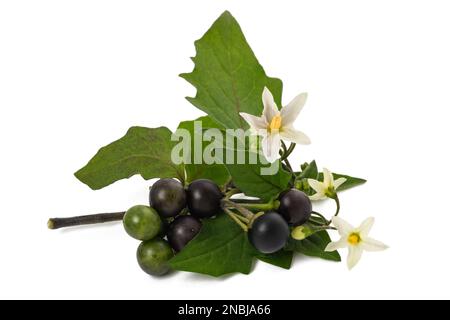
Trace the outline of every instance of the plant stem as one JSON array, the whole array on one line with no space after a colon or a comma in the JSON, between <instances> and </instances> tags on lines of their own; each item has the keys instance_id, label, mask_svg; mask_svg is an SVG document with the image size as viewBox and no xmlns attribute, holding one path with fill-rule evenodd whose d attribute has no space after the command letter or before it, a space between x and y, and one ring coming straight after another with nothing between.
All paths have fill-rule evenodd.
<instances>
[{"instance_id":1,"label":"plant stem","mask_svg":"<svg viewBox=\"0 0 450 320\"><path fill-rule=\"evenodd\" d=\"M247 225L242 222L243 221L239 220L240 219L236 217L238 216L229 209L228 208L224 208L224 210L232 220L238 224L244 231L245 232L249 231Z\"/></svg>"},{"instance_id":2,"label":"plant stem","mask_svg":"<svg viewBox=\"0 0 450 320\"><path fill-rule=\"evenodd\" d=\"M282 139L281 142L283 151L280 161L285 163L286 166L291 173L291 174L295 176L295 174L289 161L287 158L292 152L295 147L295 144L291 143L289 150L287 147L284 141Z\"/></svg>"},{"instance_id":3,"label":"plant stem","mask_svg":"<svg viewBox=\"0 0 450 320\"><path fill-rule=\"evenodd\" d=\"M338 197L337 194L332 198L335 200L336 206L336 211L334 216L338 216L338 215L340 211L340 202Z\"/></svg>"},{"instance_id":4,"label":"plant stem","mask_svg":"<svg viewBox=\"0 0 450 320\"><path fill-rule=\"evenodd\" d=\"M280 160L282 161L287 160L287 159L293 151L295 149L296 145L295 143L291 143L288 149L287 150L285 145L283 149L284 150L283 154ZM284 145L284 142L283 143Z\"/></svg>"},{"instance_id":5,"label":"plant stem","mask_svg":"<svg viewBox=\"0 0 450 320\"><path fill-rule=\"evenodd\" d=\"M297 177L288 159L288 157L292 152L294 149L296 144L292 142L288 149L285 144L283 140L281 140L282 148L283 151L280 150L280 154L281 156L280 161L282 165L283 168L291 174L291 178L289 184L291 188L295 186L295 180Z\"/></svg>"},{"instance_id":6,"label":"plant stem","mask_svg":"<svg viewBox=\"0 0 450 320\"><path fill-rule=\"evenodd\" d=\"M245 218L250 219L255 215L251 212L251 211L244 207L240 204L234 202L228 199L224 198L223 200L222 198L222 202L224 209L227 208L234 208L242 214Z\"/></svg>"},{"instance_id":7,"label":"plant stem","mask_svg":"<svg viewBox=\"0 0 450 320\"><path fill-rule=\"evenodd\" d=\"M289 173L290 173L291 177L290 181L289 182L289 188L293 188L295 186L295 182L296 176L292 169L293 168L288 167L284 162L282 163L281 164L283 169Z\"/></svg>"},{"instance_id":8,"label":"plant stem","mask_svg":"<svg viewBox=\"0 0 450 320\"><path fill-rule=\"evenodd\" d=\"M290 172L293 176L294 178L296 177L295 172L294 172L290 163L288 159L284 159L284 162L286 166Z\"/></svg>"},{"instance_id":9,"label":"plant stem","mask_svg":"<svg viewBox=\"0 0 450 320\"><path fill-rule=\"evenodd\" d=\"M282 139L281 142L282 151L279 152L281 156L282 155L285 154L287 151L287 147L284 141Z\"/></svg>"},{"instance_id":10,"label":"plant stem","mask_svg":"<svg viewBox=\"0 0 450 320\"><path fill-rule=\"evenodd\" d=\"M328 221L325 221L325 222L320 218L321 219L314 217L310 217L310 219L308 221L311 223L319 226L328 225Z\"/></svg>"},{"instance_id":11,"label":"plant stem","mask_svg":"<svg viewBox=\"0 0 450 320\"><path fill-rule=\"evenodd\" d=\"M241 199L237 198L239 199L231 199L234 203L243 204L262 204L263 202L259 199Z\"/></svg>"},{"instance_id":12,"label":"plant stem","mask_svg":"<svg viewBox=\"0 0 450 320\"><path fill-rule=\"evenodd\" d=\"M324 216L318 212L314 211L312 211L312 214L317 216L322 219L323 219L324 222L328 224L329 224L329 220Z\"/></svg>"},{"instance_id":13,"label":"plant stem","mask_svg":"<svg viewBox=\"0 0 450 320\"><path fill-rule=\"evenodd\" d=\"M321 226L313 230L319 230L317 231L326 230L338 230L334 227L330 226Z\"/></svg>"},{"instance_id":14,"label":"plant stem","mask_svg":"<svg viewBox=\"0 0 450 320\"><path fill-rule=\"evenodd\" d=\"M83 225L96 224L123 220L123 216L125 215L125 212L115 212L113 213L105 213L89 215L79 216L64 218L53 218L49 219L47 224L48 228L53 230L56 229Z\"/></svg>"}]
</instances>

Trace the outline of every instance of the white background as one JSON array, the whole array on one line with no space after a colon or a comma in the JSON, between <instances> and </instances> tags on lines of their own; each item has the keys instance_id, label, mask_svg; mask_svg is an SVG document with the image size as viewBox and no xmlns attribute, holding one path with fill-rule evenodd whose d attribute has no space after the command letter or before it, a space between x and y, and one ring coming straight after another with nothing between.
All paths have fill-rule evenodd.
<instances>
[{"instance_id":1,"label":"white background","mask_svg":"<svg viewBox=\"0 0 450 320\"><path fill-rule=\"evenodd\" d=\"M1 136L0 215L0 298L89 298L198 299L214 298L299 299L322 298L450 298L448 235L450 216L448 198L450 177L448 167L450 56L450 6L447 1L151 1L16 1L0 1L0 132ZM280 77L284 82L284 103L300 92L307 91L310 97L296 125L311 137L313 145L296 149L295 163L313 159L335 171L368 178L369 182L364 186L342 194L342 216L356 224L368 216L376 216L376 223L372 235L390 245L389 251L365 254L360 264L350 273L344 265L299 257L289 272L259 262L250 276L239 275L216 279L181 272L158 280L141 272L135 260L137 242L126 236L120 224L55 231L46 230L47 218L125 209L139 203L147 203L148 182L136 177L95 192L76 180L73 175L102 146L120 137L133 125L177 127L177 122L202 115L183 98L196 91L177 74L192 70L193 43L226 8L237 18L257 56L269 75ZM334 211L331 204L324 209Z\"/></svg>"}]
</instances>

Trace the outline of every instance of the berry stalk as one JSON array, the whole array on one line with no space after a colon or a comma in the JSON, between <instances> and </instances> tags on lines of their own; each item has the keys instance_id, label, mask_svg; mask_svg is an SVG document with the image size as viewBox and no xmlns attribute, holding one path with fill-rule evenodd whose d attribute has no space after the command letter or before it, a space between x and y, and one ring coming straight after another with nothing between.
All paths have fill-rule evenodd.
<instances>
[{"instance_id":1,"label":"berry stalk","mask_svg":"<svg viewBox=\"0 0 450 320\"><path fill-rule=\"evenodd\" d=\"M235 208L241 215L250 220L252 219L254 215L251 211L244 207L242 203L240 204L236 203L231 200L225 198L223 199L222 200L222 204L223 208Z\"/></svg>"},{"instance_id":2,"label":"berry stalk","mask_svg":"<svg viewBox=\"0 0 450 320\"><path fill-rule=\"evenodd\" d=\"M255 210L262 211L266 211L275 210L277 209L279 205L279 201L270 201L272 202L264 203L251 203L247 202L239 203L239 205L245 208ZM236 202L234 201L236 200L232 199L233 202Z\"/></svg>"},{"instance_id":3,"label":"berry stalk","mask_svg":"<svg viewBox=\"0 0 450 320\"><path fill-rule=\"evenodd\" d=\"M240 220L239 215L237 215L234 213L229 209L225 207L224 210L227 215L237 224L242 228L244 232L248 232L248 228L247 224Z\"/></svg>"}]
</instances>

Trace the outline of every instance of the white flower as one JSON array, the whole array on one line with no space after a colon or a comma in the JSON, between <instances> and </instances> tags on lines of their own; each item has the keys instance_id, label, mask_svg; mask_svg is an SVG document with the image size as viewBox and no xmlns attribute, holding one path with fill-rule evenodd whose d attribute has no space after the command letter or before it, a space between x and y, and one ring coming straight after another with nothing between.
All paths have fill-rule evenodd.
<instances>
[{"instance_id":1,"label":"white flower","mask_svg":"<svg viewBox=\"0 0 450 320\"><path fill-rule=\"evenodd\" d=\"M311 200L319 200L327 198L334 198L336 191L342 184L346 182L347 179L342 177L335 180L332 173L327 169L323 167L323 182L318 181L314 179L308 179L308 182L311 188L315 190L317 193L310 197Z\"/></svg>"},{"instance_id":2,"label":"white flower","mask_svg":"<svg viewBox=\"0 0 450 320\"><path fill-rule=\"evenodd\" d=\"M297 96L286 106L279 111L271 92L265 87L263 91L262 97L264 108L262 116L258 117L247 113L240 113L256 134L262 136L262 151L267 160L272 163L280 157L279 153L282 138L288 141L299 144L309 144L310 140L305 134L293 128L293 124L306 102L307 94L303 93Z\"/></svg>"},{"instance_id":3,"label":"white flower","mask_svg":"<svg viewBox=\"0 0 450 320\"><path fill-rule=\"evenodd\" d=\"M348 252L347 265L350 270L358 263L362 255L363 251L381 251L387 249L388 246L378 241L368 237L368 235L374 223L374 218L369 218L362 222L358 228L355 228L343 219L338 217L332 217L332 223L337 229L341 238L338 242L330 242L324 251L331 252L338 249L348 247L349 253Z\"/></svg>"}]
</instances>

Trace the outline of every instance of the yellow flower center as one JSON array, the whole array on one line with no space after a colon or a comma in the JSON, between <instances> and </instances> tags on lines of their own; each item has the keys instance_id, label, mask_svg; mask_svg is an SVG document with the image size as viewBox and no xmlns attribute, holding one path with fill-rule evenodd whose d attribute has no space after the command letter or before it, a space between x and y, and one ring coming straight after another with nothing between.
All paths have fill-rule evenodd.
<instances>
[{"instance_id":1,"label":"yellow flower center","mask_svg":"<svg viewBox=\"0 0 450 320\"><path fill-rule=\"evenodd\" d=\"M349 244L353 245L357 245L358 244L361 242L361 238L359 234L360 233L353 233L349 235L347 240Z\"/></svg>"},{"instance_id":2,"label":"yellow flower center","mask_svg":"<svg viewBox=\"0 0 450 320\"><path fill-rule=\"evenodd\" d=\"M271 121L269 127L269 131L275 131L281 129L282 119L280 115L276 115Z\"/></svg>"}]
</instances>

